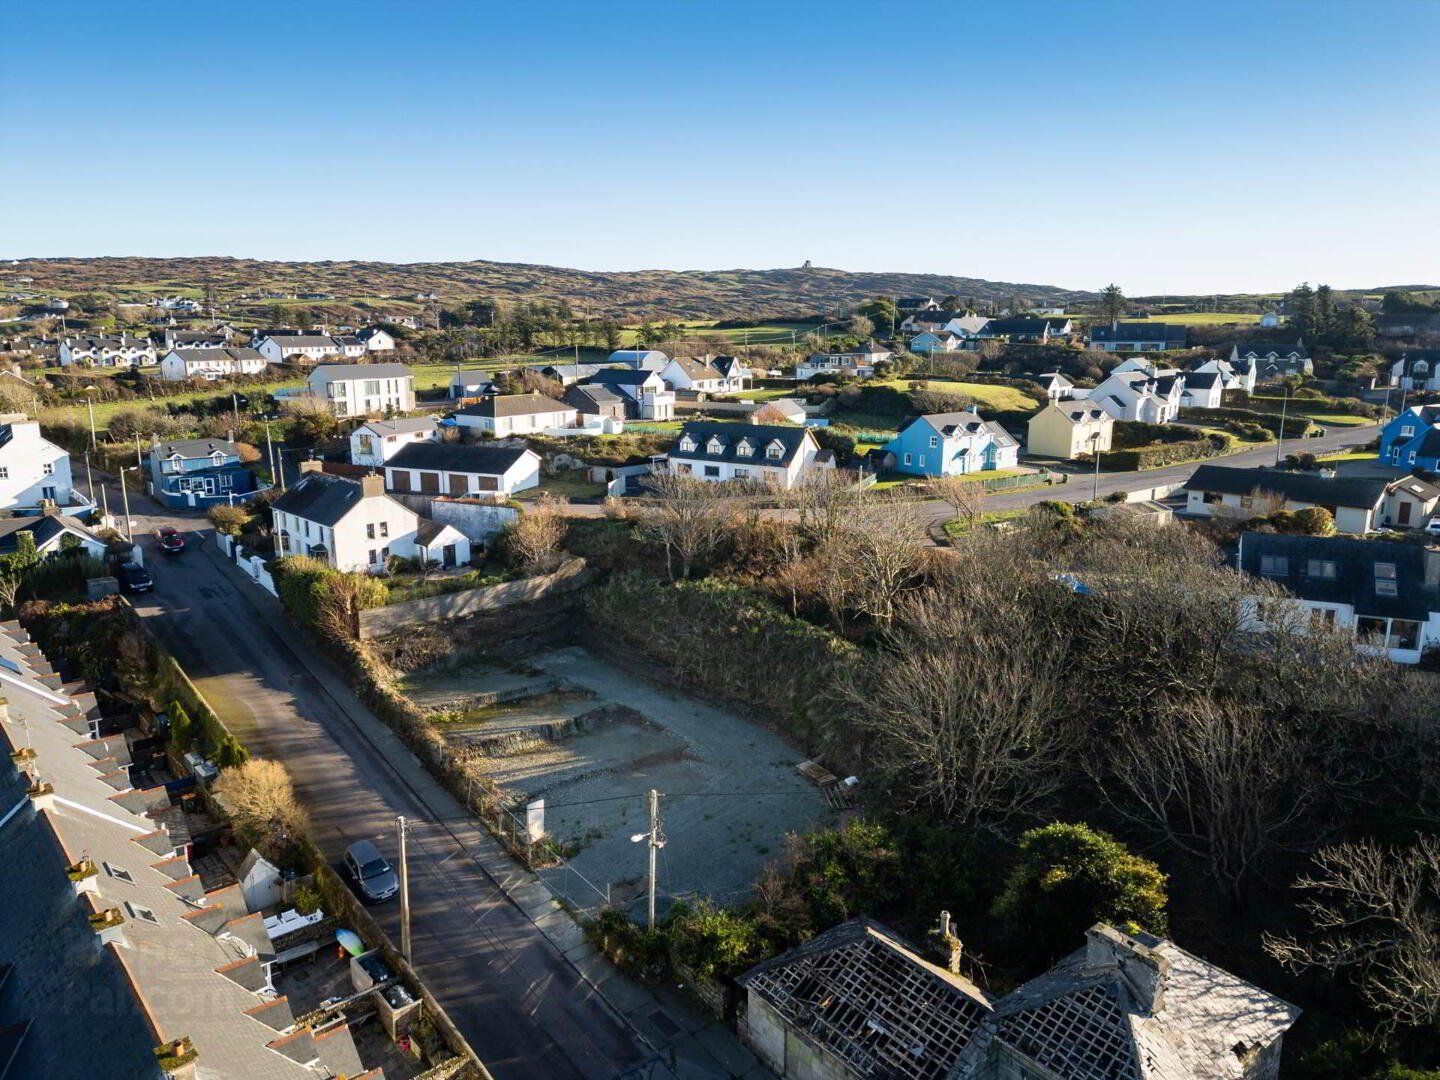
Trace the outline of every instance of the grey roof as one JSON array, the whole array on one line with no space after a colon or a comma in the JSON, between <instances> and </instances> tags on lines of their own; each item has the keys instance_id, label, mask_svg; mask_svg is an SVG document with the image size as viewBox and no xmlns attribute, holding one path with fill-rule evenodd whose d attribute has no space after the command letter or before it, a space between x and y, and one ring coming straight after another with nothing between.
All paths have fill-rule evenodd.
<instances>
[{"instance_id":1,"label":"grey roof","mask_svg":"<svg viewBox=\"0 0 1440 1080\"><path fill-rule=\"evenodd\" d=\"M1075 402L1053 402L1053 406L1066 416L1071 423L1090 422L1112 419L1106 410L1087 405L1082 400Z\"/></svg>"},{"instance_id":2,"label":"grey roof","mask_svg":"<svg viewBox=\"0 0 1440 1080\"><path fill-rule=\"evenodd\" d=\"M690 421L683 424L680 435L669 449L669 457L702 462L727 462L745 465L788 466L810 437L807 428L793 426L761 425L705 421ZM783 446L783 453L779 459L766 458L766 449L776 440ZM697 448L688 452L681 449L681 442L687 436L694 440ZM747 439L752 452L748 455L739 454L736 449ZM713 453L708 449L711 439L719 439L719 452Z\"/></svg>"},{"instance_id":3,"label":"grey roof","mask_svg":"<svg viewBox=\"0 0 1440 1080\"><path fill-rule=\"evenodd\" d=\"M1067 318L1031 318L1017 317L989 320L979 332L981 336L987 337L1040 335L1044 333L1055 334L1063 333L1071 321Z\"/></svg>"},{"instance_id":4,"label":"grey roof","mask_svg":"<svg viewBox=\"0 0 1440 1080\"><path fill-rule=\"evenodd\" d=\"M673 358L672 362L678 366L693 380L717 380L722 378L721 373L713 368L708 362L690 357L677 357Z\"/></svg>"},{"instance_id":5,"label":"grey roof","mask_svg":"<svg viewBox=\"0 0 1440 1080\"><path fill-rule=\"evenodd\" d=\"M1211 389L1220 378L1220 372L1189 372L1184 376L1186 389Z\"/></svg>"},{"instance_id":6,"label":"grey roof","mask_svg":"<svg viewBox=\"0 0 1440 1080\"><path fill-rule=\"evenodd\" d=\"M1055 385L1066 386L1074 386L1073 381L1060 372L1051 372L1034 376L1034 381L1047 389Z\"/></svg>"},{"instance_id":7,"label":"grey roof","mask_svg":"<svg viewBox=\"0 0 1440 1080\"><path fill-rule=\"evenodd\" d=\"M1161 343L1166 348L1183 348L1188 338L1187 328L1183 325L1147 321L1143 322L1120 322L1116 326L1100 325L1091 326L1090 333L1091 342L1117 343L1132 342Z\"/></svg>"},{"instance_id":8,"label":"grey roof","mask_svg":"<svg viewBox=\"0 0 1440 1080\"><path fill-rule=\"evenodd\" d=\"M1290 358L1307 359L1311 356L1309 348L1300 343L1292 345L1270 342L1247 341L1234 343L1233 350L1234 354L1241 358L1262 359L1272 356L1282 359Z\"/></svg>"},{"instance_id":9,"label":"grey roof","mask_svg":"<svg viewBox=\"0 0 1440 1080\"><path fill-rule=\"evenodd\" d=\"M532 365L532 370L537 370L543 373L554 373L554 378L578 380L592 375L600 369L598 365L569 363L569 364Z\"/></svg>"},{"instance_id":10,"label":"grey roof","mask_svg":"<svg viewBox=\"0 0 1440 1080\"><path fill-rule=\"evenodd\" d=\"M602 368L584 380L582 384L629 385L641 385L657 373L647 369L639 368Z\"/></svg>"},{"instance_id":11,"label":"grey roof","mask_svg":"<svg viewBox=\"0 0 1440 1080\"><path fill-rule=\"evenodd\" d=\"M992 1008L986 996L968 980L926 960L890 930L866 918L857 918L828 930L800 946L749 970L739 982L774 1009L790 1027L797 1029L854 1070L852 1075L910 1080L934 1080L947 1075Z\"/></svg>"},{"instance_id":12,"label":"grey roof","mask_svg":"<svg viewBox=\"0 0 1440 1080\"><path fill-rule=\"evenodd\" d=\"M1315 537L1287 534L1246 532L1241 535L1238 557L1239 568L1252 576L1283 586L1301 600L1351 605L1357 615L1425 620L1433 613L1440 613L1440 586L1427 581L1426 564L1436 553L1415 544L1344 537ZM1393 566L1396 595L1376 593L1376 563ZM1336 562L1336 575L1332 578L1310 574L1312 560ZM1285 558L1284 573L1261 574L1262 557Z\"/></svg>"},{"instance_id":13,"label":"grey roof","mask_svg":"<svg viewBox=\"0 0 1440 1080\"><path fill-rule=\"evenodd\" d=\"M169 458L178 454L183 458L197 458L212 457L216 450L232 458L239 455L234 441L211 438L201 439L173 440L152 444L152 453L164 458Z\"/></svg>"},{"instance_id":14,"label":"grey roof","mask_svg":"<svg viewBox=\"0 0 1440 1080\"><path fill-rule=\"evenodd\" d=\"M456 371L451 377L451 385L479 385L492 382L496 373L491 371L472 369Z\"/></svg>"},{"instance_id":15,"label":"grey roof","mask_svg":"<svg viewBox=\"0 0 1440 1080\"><path fill-rule=\"evenodd\" d=\"M106 543L76 518L65 515L52 514L48 515L0 518L0 553L14 551L16 546L16 537L20 531L30 532L34 537L37 548L42 547L57 536L69 531L102 546Z\"/></svg>"},{"instance_id":16,"label":"grey roof","mask_svg":"<svg viewBox=\"0 0 1440 1080\"><path fill-rule=\"evenodd\" d=\"M400 378L412 377L412 371L403 363L377 363L375 364L332 364L316 366L311 373L312 378L323 375L333 380Z\"/></svg>"},{"instance_id":17,"label":"grey roof","mask_svg":"<svg viewBox=\"0 0 1440 1080\"><path fill-rule=\"evenodd\" d=\"M228 336L223 333L200 331L173 331L168 335L176 344L206 341L216 342L222 345L228 341Z\"/></svg>"},{"instance_id":18,"label":"grey roof","mask_svg":"<svg viewBox=\"0 0 1440 1080\"><path fill-rule=\"evenodd\" d=\"M355 336L362 341L367 341L371 338L381 333L390 334L384 327L377 325L373 325L360 329Z\"/></svg>"},{"instance_id":19,"label":"grey roof","mask_svg":"<svg viewBox=\"0 0 1440 1080\"><path fill-rule=\"evenodd\" d=\"M912 424L922 420L943 435L967 434L974 435L987 432L993 437L997 446L1004 447L1017 445L1016 441L998 422L985 420L973 411L959 411L944 413L929 414L912 418L901 425L898 431L903 432Z\"/></svg>"},{"instance_id":20,"label":"grey roof","mask_svg":"<svg viewBox=\"0 0 1440 1080\"><path fill-rule=\"evenodd\" d=\"M185 348L177 346L168 352L167 356L174 355L180 357L185 363L214 363L220 360L227 360L237 362L244 360L266 360L256 349L248 347L202 348Z\"/></svg>"},{"instance_id":21,"label":"grey roof","mask_svg":"<svg viewBox=\"0 0 1440 1080\"><path fill-rule=\"evenodd\" d=\"M623 405L625 399L604 385L597 383L583 383L567 388L564 398L565 402L575 406L580 412L585 413Z\"/></svg>"},{"instance_id":22,"label":"grey roof","mask_svg":"<svg viewBox=\"0 0 1440 1080\"><path fill-rule=\"evenodd\" d=\"M494 395L458 410L456 415L492 417L505 417L571 411L573 407L536 392L522 394Z\"/></svg>"},{"instance_id":23,"label":"grey roof","mask_svg":"<svg viewBox=\"0 0 1440 1080\"><path fill-rule=\"evenodd\" d=\"M360 425L356 430L367 429L378 435L384 436L409 433L418 431L433 430L438 426L434 416L416 417L370 420Z\"/></svg>"},{"instance_id":24,"label":"grey roof","mask_svg":"<svg viewBox=\"0 0 1440 1080\"><path fill-rule=\"evenodd\" d=\"M384 468L416 469L490 475L501 475L529 453L525 448L511 448L432 442L413 442L402 448L386 461Z\"/></svg>"},{"instance_id":25,"label":"grey roof","mask_svg":"<svg viewBox=\"0 0 1440 1080\"><path fill-rule=\"evenodd\" d=\"M335 475L317 472L308 472L271 504L273 508L322 525L333 526L345 517L363 498L362 485Z\"/></svg>"},{"instance_id":26,"label":"grey roof","mask_svg":"<svg viewBox=\"0 0 1440 1080\"><path fill-rule=\"evenodd\" d=\"M711 366L724 377L732 377L744 374L748 370L743 362L736 357L726 355L715 357L710 361Z\"/></svg>"},{"instance_id":27,"label":"grey roof","mask_svg":"<svg viewBox=\"0 0 1440 1080\"><path fill-rule=\"evenodd\" d=\"M1241 495L1247 495L1259 490L1283 496L1288 500L1312 505L1372 509L1380 502L1390 481L1384 478L1356 477L1325 477L1316 472L1298 472L1230 467L1215 465L1200 465L1184 484L1185 490Z\"/></svg>"},{"instance_id":28,"label":"grey roof","mask_svg":"<svg viewBox=\"0 0 1440 1080\"><path fill-rule=\"evenodd\" d=\"M259 341L267 339L274 341L283 348L339 348L338 340L328 335L273 333L264 333L256 336L255 340Z\"/></svg>"}]
</instances>

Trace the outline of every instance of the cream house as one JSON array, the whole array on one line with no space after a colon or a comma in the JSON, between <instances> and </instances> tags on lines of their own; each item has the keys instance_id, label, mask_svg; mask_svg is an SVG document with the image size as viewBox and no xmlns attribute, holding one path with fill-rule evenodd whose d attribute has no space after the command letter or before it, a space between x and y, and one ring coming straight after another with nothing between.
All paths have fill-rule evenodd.
<instances>
[{"instance_id":1,"label":"cream house","mask_svg":"<svg viewBox=\"0 0 1440 1080\"><path fill-rule=\"evenodd\" d=\"M533 434L556 428L570 427L576 423L578 411L575 407L555 400L537 392L523 394L496 395L485 398L479 402L456 411L454 418L459 426L480 430L499 438L517 434Z\"/></svg>"},{"instance_id":2,"label":"cream house","mask_svg":"<svg viewBox=\"0 0 1440 1080\"><path fill-rule=\"evenodd\" d=\"M1027 452L1035 456L1071 460L1083 454L1108 451L1111 447L1115 420L1107 411L1094 404L1082 400L1050 402L1028 420Z\"/></svg>"}]
</instances>

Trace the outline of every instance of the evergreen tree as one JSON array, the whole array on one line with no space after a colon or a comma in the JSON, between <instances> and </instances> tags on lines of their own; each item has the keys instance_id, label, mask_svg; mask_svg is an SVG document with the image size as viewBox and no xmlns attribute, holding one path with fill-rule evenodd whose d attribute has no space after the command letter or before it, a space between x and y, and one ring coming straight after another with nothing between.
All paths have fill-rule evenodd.
<instances>
[{"instance_id":1,"label":"evergreen tree","mask_svg":"<svg viewBox=\"0 0 1440 1080\"><path fill-rule=\"evenodd\" d=\"M1112 324L1118 321L1125 313L1127 306L1127 302L1122 291L1118 285L1111 283L1102 290L1100 302L1100 313L1103 322Z\"/></svg>"},{"instance_id":2,"label":"evergreen tree","mask_svg":"<svg viewBox=\"0 0 1440 1080\"><path fill-rule=\"evenodd\" d=\"M1307 283L1301 283L1286 298L1286 311L1289 325L1299 338L1307 342L1313 342L1317 328L1316 299L1314 291Z\"/></svg>"}]
</instances>

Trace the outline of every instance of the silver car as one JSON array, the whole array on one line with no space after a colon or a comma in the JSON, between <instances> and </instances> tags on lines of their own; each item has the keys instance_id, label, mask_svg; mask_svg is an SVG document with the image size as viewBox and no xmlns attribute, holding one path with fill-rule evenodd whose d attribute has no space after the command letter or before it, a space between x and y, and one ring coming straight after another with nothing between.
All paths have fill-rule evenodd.
<instances>
[{"instance_id":1,"label":"silver car","mask_svg":"<svg viewBox=\"0 0 1440 1080\"><path fill-rule=\"evenodd\" d=\"M345 870L363 900L379 903L392 897L398 892L398 878L394 870L371 841L362 840L351 844L347 849L343 861Z\"/></svg>"}]
</instances>

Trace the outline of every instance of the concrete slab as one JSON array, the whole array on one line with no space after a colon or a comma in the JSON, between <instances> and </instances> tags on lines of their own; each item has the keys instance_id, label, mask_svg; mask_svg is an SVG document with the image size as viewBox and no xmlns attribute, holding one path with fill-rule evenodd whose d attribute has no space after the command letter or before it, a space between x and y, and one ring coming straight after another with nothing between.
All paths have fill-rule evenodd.
<instances>
[{"instance_id":1,"label":"concrete slab","mask_svg":"<svg viewBox=\"0 0 1440 1080\"><path fill-rule=\"evenodd\" d=\"M724 1064L714 1058L696 1036L688 1035L669 1044L669 1048L674 1050L677 1074L690 1080L733 1080L733 1075Z\"/></svg>"},{"instance_id":2,"label":"concrete slab","mask_svg":"<svg viewBox=\"0 0 1440 1080\"><path fill-rule=\"evenodd\" d=\"M601 988L608 1000L608 984L617 974L615 967L608 959L598 952L593 952L587 955L582 955L571 960L576 969L594 986Z\"/></svg>"},{"instance_id":3,"label":"concrete slab","mask_svg":"<svg viewBox=\"0 0 1440 1080\"><path fill-rule=\"evenodd\" d=\"M735 1035L717 1023L698 1032L695 1037L715 1059L725 1066L733 1076L741 1076L758 1064L758 1060L752 1052L739 1042Z\"/></svg>"},{"instance_id":4,"label":"concrete slab","mask_svg":"<svg viewBox=\"0 0 1440 1080\"><path fill-rule=\"evenodd\" d=\"M567 913L562 910L544 916L536 920L536 924L549 941L563 952L582 944L587 944L584 931Z\"/></svg>"},{"instance_id":5,"label":"concrete slab","mask_svg":"<svg viewBox=\"0 0 1440 1080\"><path fill-rule=\"evenodd\" d=\"M639 1012L655 1012L659 1007L659 1003L648 989L620 974L616 974L605 982L603 992L606 998L627 1017Z\"/></svg>"}]
</instances>

